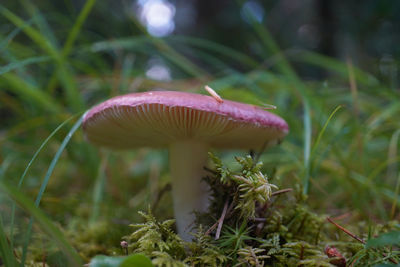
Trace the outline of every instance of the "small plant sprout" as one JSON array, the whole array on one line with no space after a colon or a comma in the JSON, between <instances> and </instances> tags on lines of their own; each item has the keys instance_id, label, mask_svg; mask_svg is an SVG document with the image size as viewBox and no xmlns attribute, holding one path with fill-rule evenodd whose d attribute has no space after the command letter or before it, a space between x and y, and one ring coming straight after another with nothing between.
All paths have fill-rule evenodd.
<instances>
[{"instance_id":1,"label":"small plant sprout","mask_svg":"<svg viewBox=\"0 0 400 267\"><path fill-rule=\"evenodd\" d=\"M206 174L204 168L207 164L208 157L207 153L210 148L239 149L256 149L262 147L266 142L269 146L275 144L288 133L288 125L283 119L260 108L250 105L221 99L211 88L205 87L210 89L211 96L190 93L169 91L159 91L130 94L113 98L94 107L86 113L84 117L83 128L88 140L94 144L114 149L132 149L142 147L169 148L169 154L174 210L178 232L183 240L191 240L190 230L195 218L194 212L205 212L209 202L209 191L207 185L201 181Z\"/></svg>"}]
</instances>

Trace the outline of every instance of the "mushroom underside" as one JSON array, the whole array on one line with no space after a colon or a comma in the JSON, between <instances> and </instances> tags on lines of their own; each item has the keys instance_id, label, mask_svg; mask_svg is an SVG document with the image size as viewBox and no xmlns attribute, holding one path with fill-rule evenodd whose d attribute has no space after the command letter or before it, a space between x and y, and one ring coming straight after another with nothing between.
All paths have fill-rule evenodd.
<instances>
[{"instance_id":1,"label":"mushroom underside","mask_svg":"<svg viewBox=\"0 0 400 267\"><path fill-rule=\"evenodd\" d=\"M148 104L134 107L128 106L119 106L104 110L91 117L84 125L87 139L92 142L109 148L126 149L141 147L165 147L182 140L196 140L216 148L228 148L247 149L260 147L267 140L277 140L283 138L285 132L280 129L278 125L273 124L266 126L256 122L246 122L221 114L177 106L173 107L166 106L159 104Z\"/></svg>"}]
</instances>

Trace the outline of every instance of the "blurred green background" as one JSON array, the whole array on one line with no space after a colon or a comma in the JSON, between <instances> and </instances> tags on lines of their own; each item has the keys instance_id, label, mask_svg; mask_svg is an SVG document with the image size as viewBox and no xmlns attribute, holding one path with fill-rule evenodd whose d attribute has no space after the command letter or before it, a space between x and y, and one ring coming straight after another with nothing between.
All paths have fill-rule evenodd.
<instances>
[{"instance_id":1,"label":"blurred green background","mask_svg":"<svg viewBox=\"0 0 400 267\"><path fill-rule=\"evenodd\" d=\"M157 201L157 194L169 181L167 151L144 149L126 152L114 152L99 150L86 142L79 128L64 149L56 154L68 132L84 111L100 101L125 93L152 90L174 90L207 93L202 89L207 83L224 98L260 105L265 103L277 105L276 113L286 119L290 127L290 133L281 145L265 152L261 157L266 171L281 188L299 186L308 197L308 202L316 211L333 216L346 214L349 221L364 220L379 222L399 218L399 162L400 108L398 78L400 15L400 1L335 1L331 0L233 1L179 1L156 0L121 1L70 0L58 1L2 0L0 8L0 180L20 188L16 191L35 202L48 216L51 222L62 227L75 246L90 243L94 252L110 249L103 244L118 244L118 240L129 232L128 224L139 220L138 211ZM28 219L33 213L32 208L17 209L13 221L13 191L6 186L0 196L0 212L5 233L21 254L23 246L35 241L50 251L55 244L33 224L33 238L26 242ZM171 199L167 192L154 212L160 218L172 218ZM233 155L245 155L247 151L217 151L223 160L234 168ZM27 165L40 146L51 133L55 134L37 155L32 165ZM77 235L96 224L97 234ZM29 255L39 255L42 248L36 247L29 250ZM47 171L52 160L57 162L53 172ZM58 125L75 115L55 133ZM100 229L102 221L112 225Z\"/></svg>"}]
</instances>

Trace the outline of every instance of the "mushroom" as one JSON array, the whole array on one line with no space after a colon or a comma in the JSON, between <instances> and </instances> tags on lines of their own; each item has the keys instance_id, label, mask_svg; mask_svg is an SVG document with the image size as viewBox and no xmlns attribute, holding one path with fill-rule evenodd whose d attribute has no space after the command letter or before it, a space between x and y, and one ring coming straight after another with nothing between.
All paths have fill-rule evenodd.
<instances>
[{"instance_id":1,"label":"mushroom","mask_svg":"<svg viewBox=\"0 0 400 267\"><path fill-rule=\"evenodd\" d=\"M135 93L114 97L92 108L84 115L83 128L87 139L94 144L113 149L129 149L143 147L167 147L169 151L170 168L172 183L173 204L178 234L184 240L188 241L192 239L190 233L195 217L194 212L202 212L206 211L209 201L208 187L201 181L205 175L204 171L208 158L207 152L210 148L241 149L256 149L266 144L271 145L277 142L285 136L288 131L288 124L281 118L256 106L193 93L170 91L150 91L152 92Z\"/></svg>"}]
</instances>

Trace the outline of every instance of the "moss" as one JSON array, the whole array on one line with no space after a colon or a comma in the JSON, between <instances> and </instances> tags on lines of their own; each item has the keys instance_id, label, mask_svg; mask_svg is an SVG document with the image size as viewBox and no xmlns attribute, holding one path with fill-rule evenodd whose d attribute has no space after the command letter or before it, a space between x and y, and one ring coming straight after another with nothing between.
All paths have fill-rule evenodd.
<instances>
[{"instance_id":1,"label":"moss","mask_svg":"<svg viewBox=\"0 0 400 267\"><path fill-rule=\"evenodd\" d=\"M110 222L102 221L90 224L84 223L80 220L76 220L69 224L69 228L66 230L66 234L73 245L85 261L89 261L94 256L99 254L108 255L119 254L123 251L115 245L120 242L121 235L123 232L121 228L116 225Z\"/></svg>"},{"instance_id":2,"label":"moss","mask_svg":"<svg viewBox=\"0 0 400 267\"><path fill-rule=\"evenodd\" d=\"M130 250L134 253L142 253L150 257L156 266L220 266L228 259L217 246L213 245L210 237L204 234L200 226L198 233L194 235L194 242L185 242L172 230L173 220L167 220L159 223L149 210L148 213L141 213L146 222L132 225L133 228L139 228L129 236L124 238L130 242Z\"/></svg>"},{"instance_id":3,"label":"moss","mask_svg":"<svg viewBox=\"0 0 400 267\"><path fill-rule=\"evenodd\" d=\"M141 213L146 222L132 226L138 229L125 239L130 243L130 253L142 252L150 257L156 266L309 266L344 266L347 259L354 262L355 266L366 266L372 261L384 258L383 254L365 247L347 235L335 235L339 230L334 226L326 222L326 215L317 214L308 207L306 198L299 187L279 191L277 186L271 183L269 178L261 172L262 164L254 161L251 156L237 157L236 160L242 168L235 172L226 167L219 158L210 153L210 157L214 163L214 168L204 180L210 185L213 198L208 212L197 216L197 231L192 242L187 243L182 241L173 230L173 220L158 222L151 212ZM391 222L384 225L377 225L373 231L374 235L394 229L399 222ZM364 225L359 224L360 229L364 230L369 229ZM224 209L226 213L222 220L218 221L222 214ZM222 223L222 230L219 232L217 225ZM381 262L388 262L387 258Z\"/></svg>"}]
</instances>

